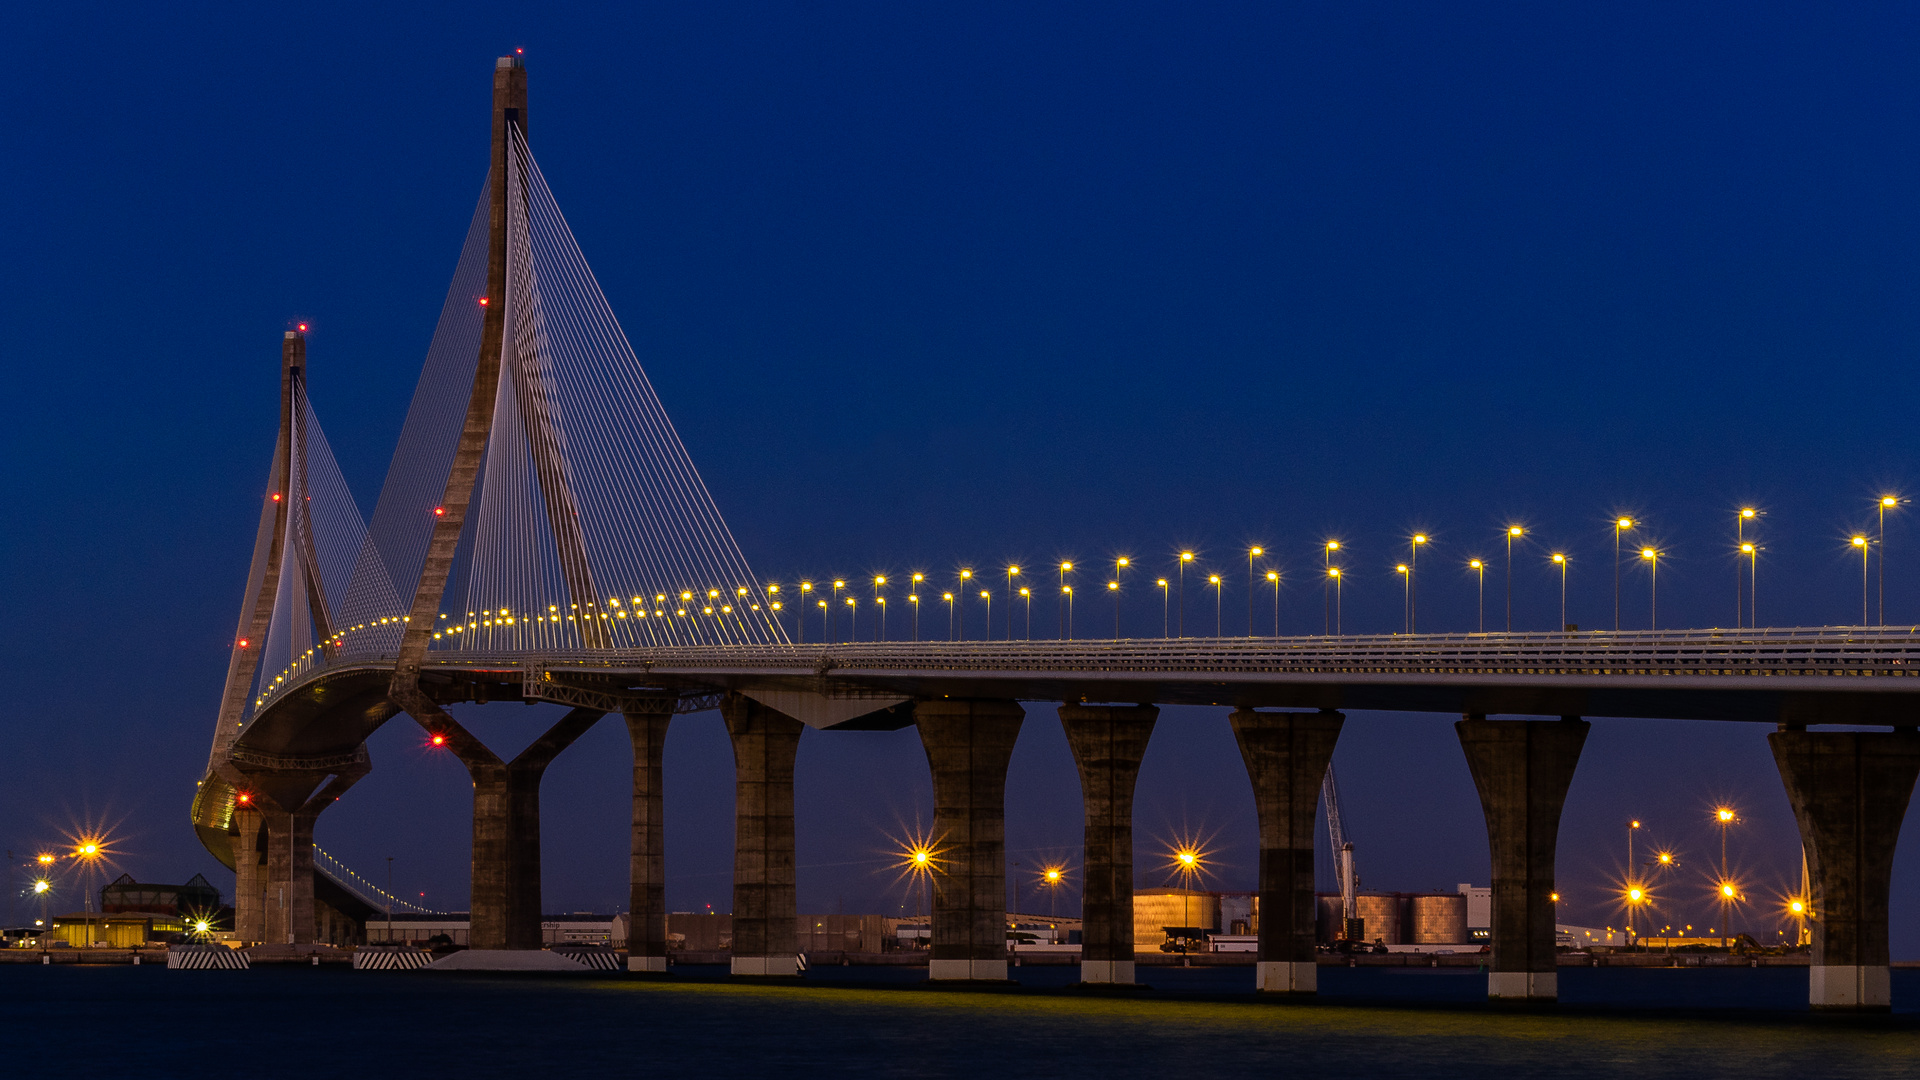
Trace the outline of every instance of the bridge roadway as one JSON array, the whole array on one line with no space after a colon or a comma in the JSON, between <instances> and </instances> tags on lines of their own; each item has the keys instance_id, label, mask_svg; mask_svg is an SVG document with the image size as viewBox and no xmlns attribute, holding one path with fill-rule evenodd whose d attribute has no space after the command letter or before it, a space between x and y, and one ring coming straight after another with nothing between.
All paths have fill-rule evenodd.
<instances>
[{"instance_id":1,"label":"bridge roadway","mask_svg":"<svg viewBox=\"0 0 1920 1080\"><path fill-rule=\"evenodd\" d=\"M836 704L803 718L816 727L900 727L912 719L883 709L904 699L983 698L1069 703L1137 703L1418 712L1740 721L1796 726L1834 724L1902 727L1920 724L1920 626L1724 630L959 642L877 642L522 652L437 651L428 653L424 678L443 702L539 699L585 704L582 694L673 694L696 707L718 692L818 695ZM235 745L240 752L266 756L350 754L391 712L384 699L394 657L365 654L306 670L261 705Z\"/></svg>"}]
</instances>

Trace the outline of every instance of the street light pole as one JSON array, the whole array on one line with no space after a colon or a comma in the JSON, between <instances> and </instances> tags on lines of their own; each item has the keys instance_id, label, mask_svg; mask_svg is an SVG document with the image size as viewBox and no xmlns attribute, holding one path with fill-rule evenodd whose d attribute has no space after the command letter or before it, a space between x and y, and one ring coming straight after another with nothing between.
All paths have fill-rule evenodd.
<instances>
[{"instance_id":1,"label":"street light pole","mask_svg":"<svg viewBox=\"0 0 1920 1080\"><path fill-rule=\"evenodd\" d=\"M1634 527L1635 523L1631 517L1619 517L1614 524L1615 556L1613 570L1614 630L1618 632L1621 628L1620 609L1621 533Z\"/></svg>"},{"instance_id":2,"label":"street light pole","mask_svg":"<svg viewBox=\"0 0 1920 1080\"><path fill-rule=\"evenodd\" d=\"M1168 594L1169 583L1167 579L1157 579L1157 584L1163 591L1163 638L1171 638L1170 605Z\"/></svg>"},{"instance_id":3,"label":"street light pole","mask_svg":"<svg viewBox=\"0 0 1920 1080\"><path fill-rule=\"evenodd\" d=\"M1513 569L1512 552L1514 538L1525 535L1523 527L1518 525L1509 525L1506 534L1507 557L1506 578L1506 632L1512 633L1512 600L1513 590L1512 573Z\"/></svg>"},{"instance_id":4,"label":"street light pole","mask_svg":"<svg viewBox=\"0 0 1920 1080\"><path fill-rule=\"evenodd\" d=\"M1247 622L1248 630L1247 636L1251 638L1255 636L1253 620L1254 594L1254 559L1264 553L1262 547L1254 546L1249 549L1248 564Z\"/></svg>"},{"instance_id":5,"label":"street light pole","mask_svg":"<svg viewBox=\"0 0 1920 1080\"><path fill-rule=\"evenodd\" d=\"M1178 587L1178 598L1180 602L1180 610L1177 620L1178 636L1184 638L1184 572L1187 564L1194 560L1194 554L1189 551L1182 551L1179 556Z\"/></svg>"},{"instance_id":6,"label":"street light pole","mask_svg":"<svg viewBox=\"0 0 1920 1080\"><path fill-rule=\"evenodd\" d=\"M1417 553L1420 546L1429 540L1424 534L1415 534L1412 538L1410 546L1410 558L1407 579L1408 619L1408 633L1414 633L1417 627L1417 594L1414 580L1417 569Z\"/></svg>"},{"instance_id":7,"label":"street light pole","mask_svg":"<svg viewBox=\"0 0 1920 1080\"><path fill-rule=\"evenodd\" d=\"M1868 625L1868 592L1870 543L1866 537L1861 535L1855 535L1852 539L1852 544L1860 550L1862 557L1862 618L1861 625Z\"/></svg>"},{"instance_id":8,"label":"street light pole","mask_svg":"<svg viewBox=\"0 0 1920 1080\"><path fill-rule=\"evenodd\" d=\"M1567 625L1566 612L1566 595L1568 559L1564 553L1554 553L1551 560L1560 567L1561 572L1560 611L1562 632L1566 632Z\"/></svg>"},{"instance_id":9,"label":"street light pole","mask_svg":"<svg viewBox=\"0 0 1920 1080\"><path fill-rule=\"evenodd\" d=\"M1642 558L1649 561L1651 566L1650 579L1650 629L1657 630L1657 569L1659 552L1654 547L1644 547L1641 553Z\"/></svg>"},{"instance_id":10,"label":"street light pole","mask_svg":"<svg viewBox=\"0 0 1920 1080\"><path fill-rule=\"evenodd\" d=\"M1477 577L1478 611L1477 624L1478 632L1484 633L1484 562L1479 559L1472 559L1469 564L1476 572Z\"/></svg>"}]
</instances>

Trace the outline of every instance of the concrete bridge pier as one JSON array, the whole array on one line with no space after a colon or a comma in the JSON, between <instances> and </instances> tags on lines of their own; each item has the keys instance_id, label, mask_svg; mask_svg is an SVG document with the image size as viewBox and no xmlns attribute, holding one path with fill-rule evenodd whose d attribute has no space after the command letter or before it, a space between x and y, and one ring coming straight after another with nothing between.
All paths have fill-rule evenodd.
<instances>
[{"instance_id":1,"label":"concrete bridge pier","mask_svg":"<svg viewBox=\"0 0 1920 1080\"><path fill-rule=\"evenodd\" d=\"M252 806L236 806L233 813L230 837L235 864L234 929L236 939L245 943L261 943L266 941L266 872L267 850L263 815Z\"/></svg>"},{"instance_id":2,"label":"concrete bridge pier","mask_svg":"<svg viewBox=\"0 0 1920 1080\"><path fill-rule=\"evenodd\" d=\"M1492 1000L1557 1001L1557 968L1554 893L1554 874L1558 830L1565 797L1591 725L1578 717L1564 717L1559 721L1488 720L1482 715L1469 715L1455 725L1482 803L1490 842L1492 868L1491 965L1487 990Z\"/></svg>"},{"instance_id":3,"label":"concrete bridge pier","mask_svg":"<svg viewBox=\"0 0 1920 1080\"><path fill-rule=\"evenodd\" d=\"M1085 807L1083 913L1081 982L1132 985L1135 981L1133 904L1133 801L1139 769L1159 712L1156 706L1094 706L1067 704L1058 709L1080 776Z\"/></svg>"},{"instance_id":4,"label":"concrete bridge pier","mask_svg":"<svg viewBox=\"0 0 1920 1080\"><path fill-rule=\"evenodd\" d=\"M670 703L655 711L639 711L630 707L624 713L633 748L633 768L629 948L628 970L638 972L665 972L667 968L665 929L664 864L663 755L668 726L673 716Z\"/></svg>"},{"instance_id":5,"label":"concrete bridge pier","mask_svg":"<svg viewBox=\"0 0 1920 1080\"><path fill-rule=\"evenodd\" d=\"M302 945L314 943L316 923L314 902L313 827L318 813L304 808L290 812L271 808L262 813L265 837L264 896L264 943Z\"/></svg>"},{"instance_id":6,"label":"concrete bridge pier","mask_svg":"<svg viewBox=\"0 0 1920 1080\"><path fill-rule=\"evenodd\" d=\"M794 976L798 974L797 923L798 914L795 871L794 769L803 723L743 695L728 693L722 700L721 710L730 736L736 764L736 841L733 894L731 974L738 976Z\"/></svg>"},{"instance_id":7,"label":"concrete bridge pier","mask_svg":"<svg viewBox=\"0 0 1920 1080\"><path fill-rule=\"evenodd\" d=\"M555 758L605 715L595 709L575 708L509 762L501 759L448 715L436 709L422 725L431 734L445 737L445 745L467 766L474 788L470 945L473 950L537 950L542 947L539 789L545 770Z\"/></svg>"},{"instance_id":8,"label":"concrete bridge pier","mask_svg":"<svg viewBox=\"0 0 1920 1080\"><path fill-rule=\"evenodd\" d=\"M1316 936L1317 911L1314 890L1314 831L1320 790L1345 717L1339 712L1264 712L1238 708L1229 718L1253 786L1259 827L1257 989L1269 993L1306 994L1317 993Z\"/></svg>"},{"instance_id":9,"label":"concrete bridge pier","mask_svg":"<svg viewBox=\"0 0 1920 1080\"><path fill-rule=\"evenodd\" d=\"M929 979L936 981L1005 981L1008 973L1005 898L1004 796L1007 768L1026 713L1017 701L934 699L914 703L914 717L931 769L935 802L932 933Z\"/></svg>"},{"instance_id":10,"label":"concrete bridge pier","mask_svg":"<svg viewBox=\"0 0 1920 1080\"><path fill-rule=\"evenodd\" d=\"M1890 1005L1888 921L1892 862L1900 828L1920 770L1920 733L1909 727L1891 732L1812 732L1784 727L1767 737L1801 832L1809 872L1812 947L1809 994L1814 1009L1840 1011L1889 1011Z\"/></svg>"}]
</instances>

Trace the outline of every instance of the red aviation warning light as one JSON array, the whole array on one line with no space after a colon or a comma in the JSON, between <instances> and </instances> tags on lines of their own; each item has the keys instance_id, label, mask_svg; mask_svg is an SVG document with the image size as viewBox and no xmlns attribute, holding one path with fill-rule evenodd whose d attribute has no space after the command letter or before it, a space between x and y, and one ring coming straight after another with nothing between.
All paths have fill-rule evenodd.
<instances>
[{"instance_id":1,"label":"red aviation warning light","mask_svg":"<svg viewBox=\"0 0 1920 1080\"><path fill-rule=\"evenodd\" d=\"M444 507L435 507L433 511L434 516L438 517L442 517L445 515L445 511Z\"/></svg>"},{"instance_id":2,"label":"red aviation warning light","mask_svg":"<svg viewBox=\"0 0 1920 1080\"><path fill-rule=\"evenodd\" d=\"M271 497L272 501L277 502L282 501L282 493L274 492Z\"/></svg>"},{"instance_id":3,"label":"red aviation warning light","mask_svg":"<svg viewBox=\"0 0 1920 1080\"><path fill-rule=\"evenodd\" d=\"M478 302L481 307L486 307L489 303L489 298L485 297L480 297Z\"/></svg>"},{"instance_id":4,"label":"red aviation warning light","mask_svg":"<svg viewBox=\"0 0 1920 1080\"><path fill-rule=\"evenodd\" d=\"M248 648L250 643L248 639L243 638L238 640L237 644L239 648L244 649Z\"/></svg>"},{"instance_id":5,"label":"red aviation warning light","mask_svg":"<svg viewBox=\"0 0 1920 1080\"><path fill-rule=\"evenodd\" d=\"M252 802L252 797L250 793L246 792L241 792L236 795L236 802L246 806Z\"/></svg>"},{"instance_id":6,"label":"red aviation warning light","mask_svg":"<svg viewBox=\"0 0 1920 1080\"><path fill-rule=\"evenodd\" d=\"M445 746L448 737L443 733L435 732L430 736L429 741L430 745L437 748Z\"/></svg>"},{"instance_id":7,"label":"red aviation warning light","mask_svg":"<svg viewBox=\"0 0 1920 1080\"><path fill-rule=\"evenodd\" d=\"M309 328L309 324L303 322L298 324L297 328L299 332L303 333L307 332Z\"/></svg>"}]
</instances>

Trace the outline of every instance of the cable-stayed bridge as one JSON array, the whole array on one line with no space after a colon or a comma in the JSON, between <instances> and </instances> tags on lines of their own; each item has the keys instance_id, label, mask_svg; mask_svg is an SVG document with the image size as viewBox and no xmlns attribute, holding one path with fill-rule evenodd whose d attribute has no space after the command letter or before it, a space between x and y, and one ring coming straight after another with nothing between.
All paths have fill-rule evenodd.
<instances>
[{"instance_id":1,"label":"cable-stayed bridge","mask_svg":"<svg viewBox=\"0 0 1920 1080\"><path fill-rule=\"evenodd\" d=\"M1162 703L1227 707L1254 786L1260 826L1260 987L1307 994L1314 984L1313 806L1347 708L1452 712L1487 815L1494 866L1493 996L1555 997L1552 873L1559 812L1592 716L1764 721L1803 831L1812 876L1815 1005L1854 1008L1886 1005L1888 878L1895 834L1920 768L1920 639L1906 627L1669 632L803 643L781 621L787 598L751 571L612 313L529 148L526 68L506 57L495 68L491 162L373 518L361 518L311 406L305 335L283 339L281 421L209 763L192 808L203 841L236 871L237 935L248 941L300 943L314 938L313 820L371 770L366 737L403 713L468 767L474 786L473 947L503 953L540 947L539 782L546 765L607 713L622 713L635 745L631 969L665 970L660 754L673 715L719 706L734 742L738 782L733 964L738 975L793 974L793 756L804 729L918 728L936 789L932 978L1004 979L1002 789L1026 702L1057 702L1087 797L1084 980L1132 982L1132 785ZM445 711L451 704L540 701L569 706L564 717L511 760L496 754ZM1838 723L1893 731L1807 731Z\"/></svg>"}]
</instances>

